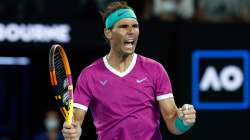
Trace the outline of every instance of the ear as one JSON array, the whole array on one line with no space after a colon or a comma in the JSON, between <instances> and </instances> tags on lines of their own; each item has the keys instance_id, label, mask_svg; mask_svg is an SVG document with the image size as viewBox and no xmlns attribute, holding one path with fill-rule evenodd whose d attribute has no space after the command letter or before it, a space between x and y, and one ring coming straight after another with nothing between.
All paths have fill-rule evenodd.
<instances>
[{"instance_id":1,"label":"ear","mask_svg":"<svg viewBox=\"0 0 250 140\"><path fill-rule=\"evenodd\" d=\"M112 36L112 33L110 29L108 29L104 28L104 32L105 36L108 40L111 40Z\"/></svg>"}]
</instances>

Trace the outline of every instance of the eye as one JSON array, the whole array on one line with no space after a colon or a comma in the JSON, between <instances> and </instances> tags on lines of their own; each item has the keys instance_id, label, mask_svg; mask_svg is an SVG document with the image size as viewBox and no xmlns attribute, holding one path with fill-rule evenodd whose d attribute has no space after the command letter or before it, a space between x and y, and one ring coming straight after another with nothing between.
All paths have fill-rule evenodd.
<instances>
[{"instance_id":1,"label":"eye","mask_svg":"<svg viewBox=\"0 0 250 140\"><path fill-rule=\"evenodd\" d=\"M132 25L133 28L138 28L140 26L137 24Z\"/></svg>"},{"instance_id":2,"label":"eye","mask_svg":"<svg viewBox=\"0 0 250 140\"><path fill-rule=\"evenodd\" d=\"M129 25L125 24L121 25L120 24L119 28L129 28Z\"/></svg>"}]
</instances>

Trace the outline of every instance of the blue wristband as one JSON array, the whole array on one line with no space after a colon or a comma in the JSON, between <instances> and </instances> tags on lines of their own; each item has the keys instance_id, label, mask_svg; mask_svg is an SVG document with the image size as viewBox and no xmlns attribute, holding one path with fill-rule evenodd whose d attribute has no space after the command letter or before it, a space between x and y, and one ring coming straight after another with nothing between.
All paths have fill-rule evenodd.
<instances>
[{"instance_id":1,"label":"blue wristband","mask_svg":"<svg viewBox=\"0 0 250 140\"><path fill-rule=\"evenodd\" d=\"M178 117L176 117L176 119L175 123L176 129L177 129L182 133L186 132L188 130L193 126L191 125L186 125L182 122L184 121Z\"/></svg>"}]
</instances>

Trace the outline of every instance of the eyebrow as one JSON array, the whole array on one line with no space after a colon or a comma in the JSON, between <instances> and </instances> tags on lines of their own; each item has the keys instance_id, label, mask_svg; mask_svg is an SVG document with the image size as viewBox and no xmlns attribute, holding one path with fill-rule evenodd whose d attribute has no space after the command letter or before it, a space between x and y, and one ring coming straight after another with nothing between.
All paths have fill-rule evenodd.
<instances>
[{"instance_id":1,"label":"eyebrow","mask_svg":"<svg viewBox=\"0 0 250 140\"><path fill-rule=\"evenodd\" d=\"M125 23L117 26L119 27L117 28L125 28L129 27L129 25ZM133 25L132 23L132 27L138 27L140 25L138 23L134 23Z\"/></svg>"}]
</instances>

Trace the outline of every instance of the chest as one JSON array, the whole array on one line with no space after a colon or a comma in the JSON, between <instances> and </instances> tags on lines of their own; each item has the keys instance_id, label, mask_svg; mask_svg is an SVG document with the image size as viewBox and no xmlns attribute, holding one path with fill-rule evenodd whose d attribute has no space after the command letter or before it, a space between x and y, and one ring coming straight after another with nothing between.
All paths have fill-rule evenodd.
<instances>
[{"instance_id":1,"label":"chest","mask_svg":"<svg viewBox=\"0 0 250 140\"><path fill-rule=\"evenodd\" d=\"M155 89L154 84L152 78L148 75L141 73L135 75L131 74L124 77L113 76L107 75L104 74L93 79L93 83L94 83L92 88L93 92L92 92L95 99L103 104L114 104L118 106L120 105L124 106L125 105L137 105L144 104L148 102L153 102L155 101L155 97L154 90Z\"/></svg>"}]
</instances>

